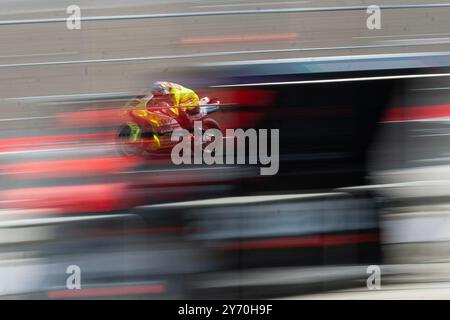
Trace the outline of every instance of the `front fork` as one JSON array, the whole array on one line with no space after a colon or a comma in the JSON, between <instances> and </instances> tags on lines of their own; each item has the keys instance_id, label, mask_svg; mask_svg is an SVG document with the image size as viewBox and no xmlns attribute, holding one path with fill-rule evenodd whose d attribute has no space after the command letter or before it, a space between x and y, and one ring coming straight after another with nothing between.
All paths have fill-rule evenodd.
<instances>
[{"instance_id":1,"label":"front fork","mask_svg":"<svg viewBox=\"0 0 450 320\"><path fill-rule=\"evenodd\" d=\"M130 136L130 141L133 142L133 143L138 141L138 140L141 136L141 128L137 124L130 122L129 122L126 124L130 127L131 131Z\"/></svg>"}]
</instances>

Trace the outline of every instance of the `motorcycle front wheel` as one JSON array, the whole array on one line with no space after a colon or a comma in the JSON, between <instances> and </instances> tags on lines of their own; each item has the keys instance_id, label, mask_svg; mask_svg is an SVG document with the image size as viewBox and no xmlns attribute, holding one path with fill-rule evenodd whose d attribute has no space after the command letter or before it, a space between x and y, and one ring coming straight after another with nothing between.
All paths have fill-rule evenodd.
<instances>
[{"instance_id":1,"label":"motorcycle front wheel","mask_svg":"<svg viewBox=\"0 0 450 320\"><path fill-rule=\"evenodd\" d=\"M124 125L120 126L117 132L115 144L120 155L126 157L132 157L141 156L144 152L144 148L143 144L140 140L136 141L133 141L132 128L127 124Z\"/></svg>"}]
</instances>

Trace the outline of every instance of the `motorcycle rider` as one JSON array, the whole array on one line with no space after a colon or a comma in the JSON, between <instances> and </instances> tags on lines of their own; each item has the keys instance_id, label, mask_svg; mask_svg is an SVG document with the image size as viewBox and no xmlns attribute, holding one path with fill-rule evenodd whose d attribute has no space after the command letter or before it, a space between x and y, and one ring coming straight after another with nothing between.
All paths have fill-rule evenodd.
<instances>
[{"instance_id":1,"label":"motorcycle rider","mask_svg":"<svg viewBox=\"0 0 450 320\"><path fill-rule=\"evenodd\" d=\"M168 127L164 130L153 131L154 127L159 128L164 127L164 116L162 120L154 116L158 113L163 113L176 120L181 127L192 132L195 120L201 120L208 113L200 107L212 101L207 97L200 99L196 93L192 90L172 82L162 81L157 81L152 84L151 93L138 96L127 104L124 115L131 117L131 122L127 123L128 129L132 131L129 133L131 142L143 142L139 138L151 134L153 138L145 140L146 148L152 152L165 147L171 144L171 135L173 127ZM215 105L219 101L215 98Z\"/></svg>"},{"instance_id":2,"label":"motorcycle rider","mask_svg":"<svg viewBox=\"0 0 450 320\"><path fill-rule=\"evenodd\" d=\"M152 84L151 92L154 98L168 103L171 111L176 117L180 124L188 130L192 130L192 123L194 118L200 111L199 104L200 100L197 94L192 90L176 83L164 81L157 81Z\"/></svg>"}]
</instances>

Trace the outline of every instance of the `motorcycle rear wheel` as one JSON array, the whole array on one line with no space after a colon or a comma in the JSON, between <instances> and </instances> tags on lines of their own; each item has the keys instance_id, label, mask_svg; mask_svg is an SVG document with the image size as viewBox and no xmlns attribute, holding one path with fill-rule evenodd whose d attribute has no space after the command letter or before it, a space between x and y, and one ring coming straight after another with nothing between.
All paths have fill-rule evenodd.
<instances>
[{"instance_id":1,"label":"motorcycle rear wheel","mask_svg":"<svg viewBox=\"0 0 450 320\"><path fill-rule=\"evenodd\" d=\"M203 131L205 131L209 129L217 129L221 131L222 131L221 127L220 126L217 121L216 121L211 118L206 118L202 120L202 127Z\"/></svg>"}]
</instances>

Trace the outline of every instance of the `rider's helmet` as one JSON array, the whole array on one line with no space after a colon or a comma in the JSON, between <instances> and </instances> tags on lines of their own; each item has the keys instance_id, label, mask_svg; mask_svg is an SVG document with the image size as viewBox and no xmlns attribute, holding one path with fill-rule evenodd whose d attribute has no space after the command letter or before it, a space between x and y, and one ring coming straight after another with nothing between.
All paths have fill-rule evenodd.
<instances>
[{"instance_id":1,"label":"rider's helmet","mask_svg":"<svg viewBox=\"0 0 450 320\"><path fill-rule=\"evenodd\" d=\"M151 91L154 96L159 96L166 95L170 93L170 86L166 83L161 81L157 81L152 84L152 88Z\"/></svg>"}]
</instances>

